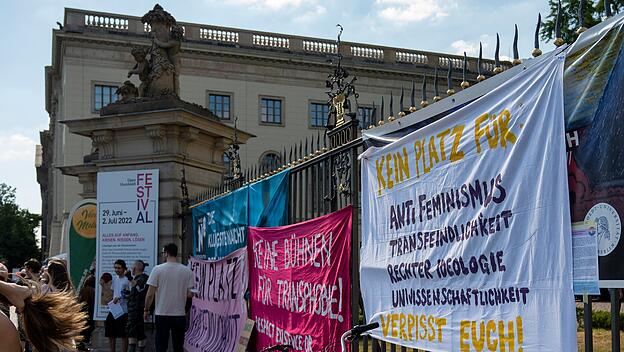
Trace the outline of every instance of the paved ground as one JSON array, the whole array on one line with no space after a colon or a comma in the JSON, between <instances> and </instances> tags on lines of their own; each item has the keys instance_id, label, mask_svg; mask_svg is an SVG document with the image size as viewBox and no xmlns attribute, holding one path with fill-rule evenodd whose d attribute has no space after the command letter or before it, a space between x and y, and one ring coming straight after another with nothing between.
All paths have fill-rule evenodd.
<instances>
[{"instance_id":1,"label":"paved ground","mask_svg":"<svg viewBox=\"0 0 624 352\"><path fill-rule=\"evenodd\" d=\"M91 351L96 352L108 352L109 350L108 339L104 335L104 328L102 323L102 326L98 326L94 332L92 338ZM152 325L148 324L146 327L147 343L144 352L154 352L154 331ZM15 313L15 308L11 307L11 320L17 327L17 316ZM121 343L119 339L117 342L117 347L116 351L121 351Z\"/></svg>"},{"instance_id":2,"label":"paved ground","mask_svg":"<svg viewBox=\"0 0 624 352\"><path fill-rule=\"evenodd\" d=\"M108 339L104 335L104 330L103 326L96 328L92 336L92 340L91 351L96 352L109 352ZM147 343L144 352L154 352L154 333L152 327L146 327ZM121 351L121 343L118 338L117 345L117 351Z\"/></svg>"}]
</instances>

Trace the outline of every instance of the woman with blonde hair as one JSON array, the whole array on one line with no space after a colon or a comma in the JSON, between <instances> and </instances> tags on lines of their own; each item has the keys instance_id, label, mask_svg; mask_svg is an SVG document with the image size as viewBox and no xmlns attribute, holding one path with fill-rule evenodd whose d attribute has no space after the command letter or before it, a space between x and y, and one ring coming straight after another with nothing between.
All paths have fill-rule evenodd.
<instances>
[{"instance_id":1,"label":"woman with blonde hair","mask_svg":"<svg viewBox=\"0 0 624 352\"><path fill-rule=\"evenodd\" d=\"M29 340L38 352L56 352L66 350L75 351L75 341L81 340L80 332L86 327L87 317L82 310L82 305L76 303L74 295L70 291L50 292L46 294L38 293L33 294L33 289L15 284L0 281L0 296L5 299L21 313L23 317L25 332ZM17 352L22 351L17 330L9 318L4 313L0 313L0 341L2 341L3 351L10 352Z\"/></svg>"}]
</instances>

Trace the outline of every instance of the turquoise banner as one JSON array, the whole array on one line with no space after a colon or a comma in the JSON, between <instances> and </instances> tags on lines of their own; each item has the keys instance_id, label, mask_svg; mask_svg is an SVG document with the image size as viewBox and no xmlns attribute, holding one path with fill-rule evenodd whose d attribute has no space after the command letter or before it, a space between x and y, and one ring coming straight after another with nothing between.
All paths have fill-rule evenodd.
<instances>
[{"instance_id":1,"label":"turquoise banner","mask_svg":"<svg viewBox=\"0 0 624 352\"><path fill-rule=\"evenodd\" d=\"M242 187L235 191L197 206L193 208L194 256L211 260L218 260L226 256L235 250L247 246L247 226L270 227L286 225L288 217L288 197L289 169L264 180Z\"/></svg>"}]
</instances>

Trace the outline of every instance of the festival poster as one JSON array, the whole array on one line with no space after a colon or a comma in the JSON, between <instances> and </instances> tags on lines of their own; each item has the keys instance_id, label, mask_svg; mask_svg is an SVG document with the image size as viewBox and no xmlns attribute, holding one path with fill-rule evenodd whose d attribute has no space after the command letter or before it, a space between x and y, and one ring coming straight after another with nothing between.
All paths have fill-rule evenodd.
<instances>
[{"instance_id":1,"label":"festival poster","mask_svg":"<svg viewBox=\"0 0 624 352\"><path fill-rule=\"evenodd\" d=\"M69 243L68 264L70 276L73 285L79 292L82 285L93 265L95 260L96 248L97 208L96 199L84 199L76 204L69 212L67 228Z\"/></svg>"},{"instance_id":2,"label":"festival poster","mask_svg":"<svg viewBox=\"0 0 624 352\"><path fill-rule=\"evenodd\" d=\"M225 256L237 249L245 247L247 243L247 226L259 226L266 227L283 225L288 221L288 200L289 169L268 178L242 187L225 195L196 206L192 209L194 233L194 256L205 259L216 260Z\"/></svg>"},{"instance_id":3,"label":"festival poster","mask_svg":"<svg viewBox=\"0 0 624 352\"><path fill-rule=\"evenodd\" d=\"M350 267L352 212L352 207L348 206L337 212L297 224L271 228L250 227L248 249L250 264L250 303L251 317L255 322L257 335L256 342L257 350L276 344L292 345L295 351L319 351L327 345L338 342L342 333L351 328L350 297Z\"/></svg>"},{"instance_id":4,"label":"festival poster","mask_svg":"<svg viewBox=\"0 0 624 352\"><path fill-rule=\"evenodd\" d=\"M121 258L130 267L135 260L142 260L149 265L146 269L147 274L155 266L157 259L158 231L159 175L159 169L106 172L97 172L97 224L96 247L96 277L98 281L96 288L95 320L105 320L108 313L107 303L112 299L112 278L114 274L114 262Z\"/></svg>"},{"instance_id":5,"label":"festival poster","mask_svg":"<svg viewBox=\"0 0 624 352\"><path fill-rule=\"evenodd\" d=\"M248 274L247 251L245 247L232 252L220 260L212 261L191 258L190 263L195 279L195 286L197 290L192 300L189 329L186 333L184 345L185 351L191 352L212 351L235 352L238 345L240 336L244 329L247 322L247 305L244 297L247 290Z\"/></svg>"},{"instance_id":6,"label":"festival poster","mask_svg":"<svg viewBox=\"0 0 624 352\"><path fill-rule=\"evenodd\" d=\"M448 116L381 148L369 148L362 156L362 235L360 271L362 295L367 322L379 322L380 328L373 330L372 335L389 342L430 351L479 351L483 350L530 351L576 351L576 324L572 286L572 258L571 231L566 172L562 83L564 58L559 54L541 64L529 67L494 90Z\"/></svg>"}]
</instances>

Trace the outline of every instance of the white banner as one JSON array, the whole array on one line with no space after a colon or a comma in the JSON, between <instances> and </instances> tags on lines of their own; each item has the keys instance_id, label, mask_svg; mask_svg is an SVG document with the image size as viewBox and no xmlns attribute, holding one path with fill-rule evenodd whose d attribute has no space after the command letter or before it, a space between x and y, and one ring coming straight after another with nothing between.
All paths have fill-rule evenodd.
<instances>
[{"instance_id":1,"label":"white banner","mask_svg":"<svg viewBox=\"0 0 624 352\"><path fill-rule=\"evenodd\" d=\"M385 341L433 351L576 351L576 321L572 287L571 232L568 196L563 111L562 80L564 60L562 56L531 67L467 106L383 148L370 148L362 156L362 208L361 287L367 321L381 323L372 335Z\"/></svg>"},{"instance_id":2,"label":"white banner","mask_svg":"<svg viewBox=\"0 0 624 352\"><path fill-rule=\"evenodd\" d=\"M95 320L105 320L109 310L106 305L110 299L112 282L108 281L111 277L115 277L114 262L119 259L125 260L129 270L135 261L139 259L150 265L146 268L146 273L157 264L158 226L158 195L159 169L110 172L98 172L97 177L97 220L96 253L96 273L98 281L96 288Z\"/></svg>"}]
</instances>

